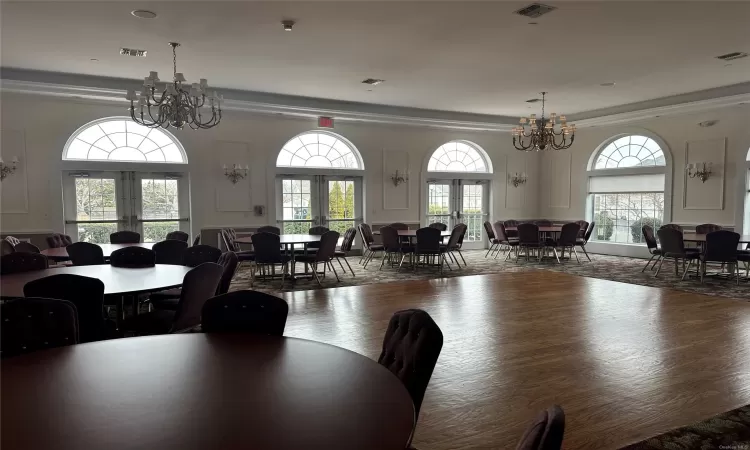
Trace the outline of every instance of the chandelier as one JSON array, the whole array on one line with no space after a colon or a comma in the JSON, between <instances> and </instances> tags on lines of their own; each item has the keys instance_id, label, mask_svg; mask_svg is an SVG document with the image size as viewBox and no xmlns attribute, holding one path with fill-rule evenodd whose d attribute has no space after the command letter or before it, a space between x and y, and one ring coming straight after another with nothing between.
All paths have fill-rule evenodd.
<instances>
[{"instance_id":1,"label":"chandelier","mask_svg":"<svg viewBox=\"0 0 750 450\"><path fill-rule=\"evenodd\" d=\"M126 98L131 104L129 109L132 120L145 127L154 128L158 127L167 128L172 127L181 129L186 125L195 130L212 128L220 123L222 115L221 104L223 98L214 91L209 93L206 79L200 79L200 83L194 83L188 88L182 86L187 81L182 73L177 72L176 49L180 44L175 42L170 42L173 54L173 83L167 83L165 88L157 98L156 85L160 80L156 71L151 71L149 76L144 79L143 90L139 97L134 90L128 90ZM209 113L205 118L203 112ZM139 113L135 112L138 107Z\"/></svg>"},{"instance_id":2,"label":"chandelier","mask_svg":"<svg viewBox=\"0 0 750 450\"><path fill-rule=\"evenodd\" d=\"M549 119L546 119L544 109L546 92L542 92L542 114L541 119L537 119L535 114L531 114L529 118L523 117L519 120L521 125L513 128L512 131L514 147L518 150L525 151L542 151L551 149L558 150L568 149L573 144L576 127L574 124L567 125L566 116L559 116L560 126L556 128L556 120L558 116L554 113L551 113ZM527 127L527 121L530 125Z\"/></svg>"}]
</instances>

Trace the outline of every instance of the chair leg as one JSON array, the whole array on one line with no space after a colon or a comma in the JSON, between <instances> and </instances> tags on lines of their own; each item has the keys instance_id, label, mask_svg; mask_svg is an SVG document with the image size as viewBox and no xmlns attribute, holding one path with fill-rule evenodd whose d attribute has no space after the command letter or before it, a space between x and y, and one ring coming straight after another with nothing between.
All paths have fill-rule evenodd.
<instances>
[{"instance_id":1,"label":"chair leg","mask_svg":"<svg viewBox=\"0 0 750 450\"><path fill-rule=\"evenodd\" d=\"M389 253L385 252L383 253L383 257L381 261L381 266L380 264L379 270L382 270L384 264L386 260L386 255ZM366 265L365 266L366 268Z\"/></svg>"},{"instance_id":2,"label":"chair leg","mask_svg":"<svg viewBox=\"0 0 750 450\"><path fill-rule=\"evenodd\" d=\"M319 263L314 263L313 266L313 274L318 284L318 285L322 287L322 284L318 274L318 268L317 270L318 264Z\"/></svg>"},{"instance_id":3,"label":"chair leg","mask_svg":"<svg viewBox=\"0 0 750 450\"><path fill-rule=\"evenodd\" d=\"M589 262L591 262L591 259L588 254L585 248L585 245L580 245L580 246L582 249Z\"/></svg>"},{"instance_id":4,"label":"chair leg","mask_svg":"<svg viewBox=\"0 0 750 450\"><path fill-rule=\"evenodd\" d=\"M336 259L340 266L342 270L342 273L345 273L346 270L341 262L341 258L340 257L336 257Z\"/></svg>"},{"instance_id":5,"label":"chair leg","mask_svg":"<svg viewBox=\"0 0 750 450\"><path fill-rule=\"evenodd\" d=\"M400 270L402 266L403 262L404 261L406 257L406 253L404 253L403 252L402 257L399 263L398 268Z\"/></svg>"},{"instance_id":6,"label":"chair leg","mask_svg":"<svg viewBox=\"0 0 750 450\"><path fill-rule=\"evenodd\" d=\"M561 262L560 259L556 250L556 248L552 248L553 252L558 264L562 263Z\"/></svg>"},{"instance_id":7,"label":"chair leg","mask_svg":"<svg viewBox=\"0 0 750 450\"><path fill-rule=\"evenodd\" d=\"M656 266L663 257L662 255L658 255L656 259L653 263L650 269L652 272L656 267Z\"/></svg>"},{"instance_id":8,"label":"chair leg","mask_svg":"<svg viewBox=\"0 0 750 450\"><path fill-rule=\"evenodd\" d=\"M283 289L285 275L288 271L288 267L289 263L284 263L282 266L281 280L280 289Z\"/></svg>"},{"instance_id":9,"label":"chair leg","mask_svg":"<svg viewBox=\"0 0 750 450\"><path fill-rule=\"evenodd\" d=\"M700 276L700 283L703 284L706 271L706 262L704 261L702 261L698 263L702 265Z\"/></svg>"},{"instance_id":10,"label":"chair leg","mask_svg":"<svg viewBox=\"0 0 750 450\"><path fill-rule=\"evenodd\" d=\"M652 254L651 258L647 261L646 265L643 267L642 272L643 272L648 268L652 261L657 255L656 254Z\"/></svg>"},{"instance_id":11,"label":"chair leg","mask_svg":"<svg viewBox=\"0 0 750 450\"><path fill-rule=\"evenodd\" d=\"M662 267L663 263L666 258L661 258L659 266L654 276L654 278L658 277L658 275Z\"/></svg>"},{"instance_id":12,"label":"chair leg","mask_svg":"<svg viewBox=\"0 0 750 450\"><path fill-rule=\"evenodd\" d=\"M485 258L487 258L490 253L491 252L495 249L493 248L498 244L491 244L491 245L488 250L486 254L485 253Z\"/></svg>"},{"instance_id":13,"label":"chair leg","mask_svg":"<svg viewBox=\"0 0 750 450\"><path fill-rule=\"evenodd\" d=\"M340 282L341 281L336 270L335 269L334 265L332 264L332 260L331 260L327 262L329 266L334 273L338 282ZM342 271L344 270L342 265Z\"/></svg>"},{"instance_id":14,"label":"chair leg","mask_svg":"<svg viewBox=\"0 0 750 450\"><path fill-rule=\"evenodd\" d=\"M344 261L348 267L351 272L353 277L355 277L356 276L347 259L348 258L344 258ZM342 269L343 271L343 268ZM345 273L345 270L344 271Z\"/></svg>"},{"instance_id":15,"label":"chair leg","mask_svg":"<svg viewBox=\"0 0 750 450\"><path fill-rule=\"evenodd\" d=\"M461 258L461 259L464 264L464 266L466 266L468 265L465 260L460 249L461 248L456 249L456 250Z\"/></svg>"},{"instance_id":16,"label":"chair leg","mask_svg":"<svg viewBox=\"0 0 750 450\"><path fill-rule=\"evenodd\" d=\"M691 266L693 261L692 259L688 261L688 263L685 268L682 276L681 281L684 281L686 276L687 276L689 269Z\"/></svg>"}]
</instances>

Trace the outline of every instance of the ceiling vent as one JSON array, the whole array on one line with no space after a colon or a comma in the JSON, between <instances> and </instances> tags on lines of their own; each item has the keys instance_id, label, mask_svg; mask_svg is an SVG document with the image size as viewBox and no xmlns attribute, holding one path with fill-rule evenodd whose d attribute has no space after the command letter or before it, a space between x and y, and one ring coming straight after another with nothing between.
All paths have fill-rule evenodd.
<instances>
[{"instance_id":1,"label":"ceiling vent","mask_svg":"<svg viewBox=\"0 0 750 450\"><path fill-rule=\"evenodd\" d=\"M361 83L373 86L378 85L384 82L386 80L380 79L369 78L364 80Z\"/></svg>"},{"instance_id":2,"label":"ceiling vent","mask_svg":"<svg viewBox=\"0 0 750 450\"><path fill-rule=\"evenodd\" d=\"M532 99L526 100L526 103L536 103L541 101L541 99L537 98Z\"/></svg>"},{"instance_id":3,"label":"ceiling vent","mask_svg":"<svg viewBox=\"0 0 750 450\"><path fill-rule=\"evenodd\" d=\"M120 55L130 56L143 57L145 58L147 55L147 51L145 50L133 49L125 48L121 48L120 51Z\"/></svg>"},{"instance_id":4,"label":"ceiling vent","mask_svg":"<svg viewBox=\"0 0 750 450\"><path fill-rule=\"evenodd\" d=\"M730 61L747 57L749 53L741 52L733 52L731 53L730 53L718 56L715 58L725 61Z\"/></svg>"},{"instance_id":5,"label":"ceiling vent","mask_svg":"<svg viewBox=\"0 0 750 450\"><path fill-rule=\"evenodd\" d=\"M554 10L558 8L538 3L534 3L516 11L514 13L530 18L537 18Z\"/></svg>"}]
</instances>

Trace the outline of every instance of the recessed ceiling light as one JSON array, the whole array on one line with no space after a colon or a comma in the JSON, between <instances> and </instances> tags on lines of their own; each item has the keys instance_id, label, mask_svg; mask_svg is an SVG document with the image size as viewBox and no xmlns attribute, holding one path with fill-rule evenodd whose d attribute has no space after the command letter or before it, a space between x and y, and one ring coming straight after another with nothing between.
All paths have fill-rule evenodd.
<instances>
[{"instance_id":1,"label":"recessed ceiling light","mask_svg":"<svg viewBox=\"0 0 750 450\"><path fill-rule=\"evenodd\" d=\"M131 10L131 15L143 19L153 19L157 17L157 14L151 11L145 10L133 10L132 12Z\"/></svg>"},{"instance_id":2,"label":"recessed ceiling light","mask_svg":"<svg viewBox=\"0 0 750 450\"><path fill-rule=\"evenodd\" d=\"M293 27L294 26L296 22L292 20L285 20L281 22L283 27L283 30L289 32L287 31L292 31Z\"/></svg>"},{"instance_id":3,"label":"recessed ceiling light","mask_svg":"<svg viewBox=\"0 0 750 450\"><path fill-rule=\"evenodd\" d=\"M614 82L607 82L605 83L601 83L600 86L605 87L612 87L616 85L616 83Z\"/></svg>"}]
</instances>

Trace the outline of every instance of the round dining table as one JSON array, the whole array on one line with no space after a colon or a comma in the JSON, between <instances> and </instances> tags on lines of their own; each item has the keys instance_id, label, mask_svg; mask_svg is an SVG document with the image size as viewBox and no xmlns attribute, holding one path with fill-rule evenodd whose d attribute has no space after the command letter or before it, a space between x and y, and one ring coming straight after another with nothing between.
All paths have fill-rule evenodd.
<instances>
[{"instance_id":1,"label":"round dining table","mask_svg":"<svg viewBox=\"0 0 750 450\"><path fill-rule=\"evenodd\" d=\"M2 450L39 449L73 450L86 449L126 450L137 449L187 450L246 449L260 450L311 449L403 450L409 442L415 421L414 407L408 392L397 377L371 359L338 347L301 339L244 334L215 334L193 333L109 340L40 351L4 360L0 372L2 376Z\"/></svg>"},{"instance_id":2,"label":"round dining table","mask_svg":"<svg viewBox=\"0 0 750 450\"><path fill-rule=\"evenodd\" d=\"M278 237L280 237L280 243L285 246L297 244L307 244L321 241L321 235L299 234L283 234ZM252 244L252 240L251 236L247 236L236 238L234 241L241 244Z\"/></svg>"},{"instance_id":3,"label":"round dining table","mask_svg":"<svg viewBox=\"0 0 750 450\"><path fill-rule=\"evenodd\" d=\"M406 230L397 230L398 236L412 238L416 238L417 229L408 229ZM445 231L441 231L441 238L449 237L452 232L447 230ZM375 235L381 235L380 230L377 230L372 233Z\"/></svg>"},{"instance_id":4,"label":"round dining table","mask_svg":"<svg viewBox=\"0 0 750 450\"><path fill-rule=\"evenodd\" d=\"M109 258L112 252L119 249L128 247L137 246L151 249L154 243L129 243L127 244L96 244L101 247L105 258ZM41 251L42 254L55 261L65 261L70 260L66 247L60 247L56 248L49 248Z\"/></svg>"}]
</instances>

